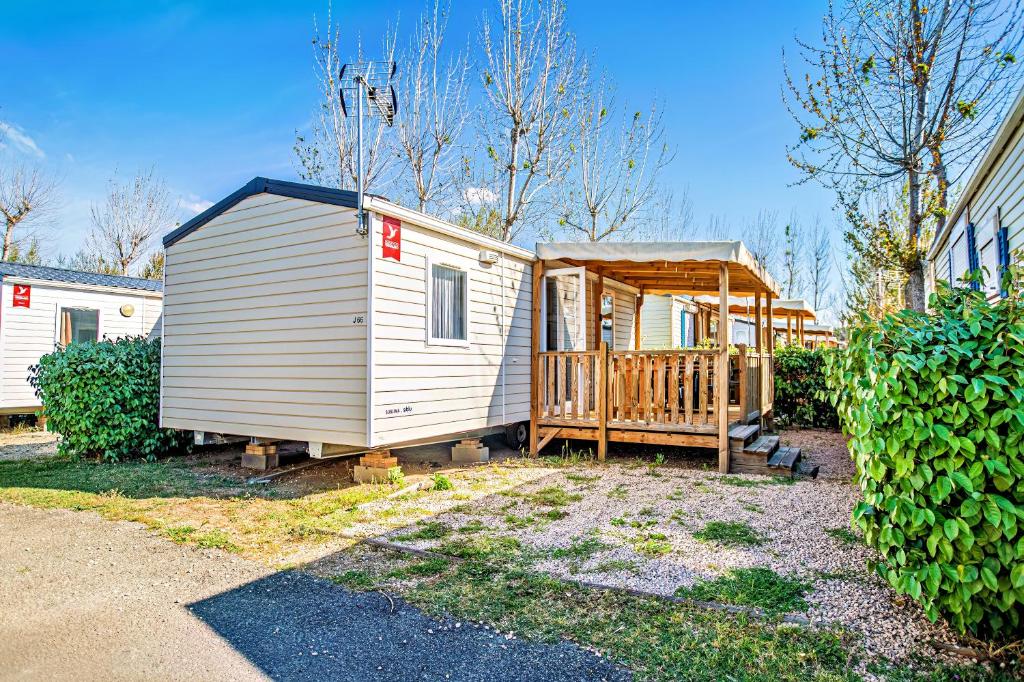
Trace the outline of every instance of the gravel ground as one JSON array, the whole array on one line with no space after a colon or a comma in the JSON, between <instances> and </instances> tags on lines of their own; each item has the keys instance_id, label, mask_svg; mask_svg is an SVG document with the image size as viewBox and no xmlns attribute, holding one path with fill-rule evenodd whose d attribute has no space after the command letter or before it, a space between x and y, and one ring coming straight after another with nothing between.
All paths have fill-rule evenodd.
<instances>
[{"instance_id":1,"label":"gravel ground","mask_svg":"<svg viewBox=\"0 0 1024 682\"><path fill-rule=\"evenodd\" d=\"M482 627L434 621L410 606L375 593L355 594L299 570L276 572L262 565L216 551L179 546L153 536L135 523L103 521L95 514L0 505L0 630L0 679L131 680L143 679L422 680L542 680L629 679L629 673L569 643L542 645L506 638Z\"/></svg>"},{"instance_id":2,"label":"gravel ground","mask_svg":"<svg viewBox=\"0 0 1024 682\"><path fill-rule=\"evenodd\" d=\"M54 434L42 431L6 431L0 433L0 461L9 461L41 457L55 456L58 437Z\"/></svg>"},{"instance_id":3,"label":"gravel ground","mask_svg":"<svg viewBox=\"0 0 1024 682\"><path fill-rule=\"evenodd\" d=\"M592 538L603 544L594 555L572 559L544 559L536 567L560 577L669 595L699 579L713 579L734 568L764 566L782 574L799 577L813 586L807 597L811 624L846 627L861 635L866 655L903 662L916 653L935 659L935 650L927 644L931 638L956 642L950 630L930 624L916 603L900 598L865 566L872 551L850 535L849 521L858 492L851 483L845 442L840 434L817 430L784 432L782 440L804 447L805 457L822 467L821 478L784 484L759 476L728 476L668 462L661 467L639 462L613 463L607 466L566 468L516 489L513 496L495 495L475 503L472 508L436 517L459 535L459 529L474 521L484 525L484 534L516 537L524 545L544 550L570 547ZM693 535L711 521L745 522L763 538L763 545L731 547L697 540ZM539 519L547 507L529 498L530 493L554 487L583 498L560 507L568 515L558 520ZM429 550L440 541L408 540L399 543ZM516 527L510 516L536 519L525 527ZM389 533L389 539L408 533L408 529ZM668 542L667 553L658 553L658 544Z\"/></svg>"}]
</instances>

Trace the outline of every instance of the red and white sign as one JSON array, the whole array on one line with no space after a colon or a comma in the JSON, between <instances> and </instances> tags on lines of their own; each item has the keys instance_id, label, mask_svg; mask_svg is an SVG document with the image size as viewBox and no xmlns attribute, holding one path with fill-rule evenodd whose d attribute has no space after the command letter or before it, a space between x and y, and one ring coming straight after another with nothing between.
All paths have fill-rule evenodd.
<instances>
[{"instance_id":1,"label":"red and white sign","mask_svg":"<svg viewBox=\"0 0 1024 682\"><path fill-rule=\"evenodd\" d=\"M401 254L401 222L396 218L385 216L383 218L383 258L391 258L400 262Z\"/></svg>"},{"instance_id":2,"label":"red and white sign","mask_svg":"<svg viewBox=\"0 0 1024 682\"><path fill-rule=\"evenodd\" d=\"M13 284L13 307L17 307L30 308L31 286L27 285Z\"/></svg>"}]
</instances>

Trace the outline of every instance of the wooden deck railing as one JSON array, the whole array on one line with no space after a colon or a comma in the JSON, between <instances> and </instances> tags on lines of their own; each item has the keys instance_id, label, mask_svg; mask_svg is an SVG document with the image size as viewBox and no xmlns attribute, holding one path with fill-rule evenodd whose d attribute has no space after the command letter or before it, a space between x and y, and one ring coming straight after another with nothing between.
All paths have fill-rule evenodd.
<instances>
[{"instance_id":1,"label":"wooden deck railing","mask_svg":"<svg viewBox=\"0 0 1024 682\"><path fill-rule=\"evenodd\" d=\"M683 351L626 351L609 353L610 384L608 417L609 423L621 427L657 428L662 427L689 427L693 430L715 430L719 393L715 385L715 364L718 354L717 350L687 350Z\"/></svg>"},{"instance_id":2,"label":"wooden deck railing","mask_svg":"<svg viewBox=\"0 0 1024 682\"><path fill-rule=\"evenodd\" d=\"M539 384L540 403L538 413L540 420L555 420L570 425L592 426L598 423L599 393L599 383L604 376L599 359L600 351L560 351L539 353L539 369L534 378Z\"/></svg>"}]
</instances>

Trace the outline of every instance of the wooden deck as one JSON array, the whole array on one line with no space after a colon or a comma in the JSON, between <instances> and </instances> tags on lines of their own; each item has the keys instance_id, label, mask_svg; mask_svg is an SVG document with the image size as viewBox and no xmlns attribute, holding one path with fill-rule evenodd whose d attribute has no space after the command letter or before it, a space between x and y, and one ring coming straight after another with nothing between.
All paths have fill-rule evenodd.
<instances>
[{"instance_id":1,"label":"wooden deck","mask_svg":"<svg viewBox=\"0 0 1024 682\"><path fill-rule=\"evenodd\" d=\"M719 410L726 409L728 426L758 420L771 409L772 357L767 353L760 353L742 346L729 356L728 391L720 391L717 382L717 363L721 357L719 349L659 351L607 351L603 344L601 350L544 352L538 353L538 368L534 375L539 402L537 420L541 448L556 437L618 442L629 442L715 448L719 446L720 425Z\"/></svg>"}]
</instances>

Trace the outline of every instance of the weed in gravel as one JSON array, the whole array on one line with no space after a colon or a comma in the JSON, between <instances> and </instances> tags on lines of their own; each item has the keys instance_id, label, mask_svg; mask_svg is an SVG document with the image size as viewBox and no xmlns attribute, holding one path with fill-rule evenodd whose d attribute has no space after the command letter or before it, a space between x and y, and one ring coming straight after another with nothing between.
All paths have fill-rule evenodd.
<instances>
[{"instance_id":1,"label":"weed in gravel","mask_svg":"<svg viewBox=\"0 0 1024 682\"><path fill-rule=\"evenodd\" d=\"M475 519L458 528L458 532L465 534L473 534L490 529L479 520Z\"/></svg>"},{"instance_id":2,"label":"weed in gravel","mask_svg":"<svg viewBox=\"0 0 1024 682\"><path fill-rule=\"evenodd\" d=\"M859 537L847 528L837 527L839 528L830 528L825 530L826 534L846 545L856 545L859 541Z\"/></svg>"},{"instance_id":3,"label":"weed in gravel","mask_svg":"<svg viewBox=\"0 0 1024 682\"><path fill-rule=\"evenodd\" d=\"M533 493L527 494L526 497L529 501L537 505L552 507L560 507L565 506L573 502L577 502L583 499L583 495L576 493L570 493L560 486L550 486Z\"/></svg>"},{"instance_id":4,"label":"weed in gravel","mask_svg":"<svg viewBox=\"0 0 1024 682\"><path fill-rule=\"evenodd\" d=\"M437 548L438 552L451 556L481 562L493 562L504 564L515 562L522 563L538 557L537 552L523 547L522 543L516 538L500 536L496 537L482 536L467 537L447 541Z\"/></svg>"},{"instance_id":5,"label":"weed in gravel","mask_svg":"<svg viewBox=\"0 0 1024 682\"><path fill-rule=\"evenodd\" d=\"M533 516L529 515L523 516L519 516L512 514L507 514L504 518L505 523L511 528L521 529L530 527L537 523L537 519Z\"/></svg>"},{"instance_id":6,"label":"weed in gravel","mask_svg":"<svg viewBox=\"0 0 1024 682\"><path fill-rule=\"evenodd\" d=\"M667 554L672 551L672 545L667 541L667 536L661 533L653 532L639 533L631 539L631 543L637 552L646 556L653 557Z\"/></svg>"},{"instance_id":7,"label":"weed in gravel","mask_svg":"<svg viewBox=\"0 0 1024 682\"><path fill-rule=\"evenodd\" d=\"M685 498L685 493L683 489L678 488L668 495L666 499L673 501L679 501Z\"/></svg>"},{"instance_id":8,"label":"weed in gravel","mask_svg":"<svg viewBox=\"0 0 1024 682\"><path fill-rule=\"evenodd\" d=\"M339 574L331 576L330 579L334 583L355 591L367 591L373 589L376 585L376 580L369 572L360 570L350 570Z\"/></svg>"},{"instance_id":9,"label":"weed in gravel","mask_svg":"<svg viewBox=\"0 0 1024 682\"><path fill-rule=\"evenodd\" d=\"M572 482L580 484L588 484L600 480L601 476L599 475L588 475L575 472L570 472L565 474L566 479Z\"/></svg>"},{"instance_id":10,"label":"weed in gravel","mask_svg":"<svg viewBox=\"0 0 1024 682\"><path fill-rule=\"evenodd\" d=\"M702 481L695 481L693 484L694 489L701 493L710 493L715 492L707 485Z\"/></svg>"},{"instance_id":11,"label":"weed in gravel","mask_svg":"<svg viewBox=\"0 0 1024 682\"><path fill-rule=\"evenodd\" d=\"M192 535L190 539L198 546L202 548L215 549L231 552L239 552L240 548L233 542L231 536L223 530L215 529L204 533L197 533Z\"/></svg>"},{"instance_id":12,"label":"weed in gravel","mask_svg":"<svg viewBox=\"0 0 1024 682\"><path fill-rule=\"evenodd\" d=\"M449 477L441 473L436 473L431 476L433 483L433 489L437 491L446 491L454 489L454 485Z\"/></svg>"},{"instance_id":13,"label":"weed in gravel","mask_svg":"<svg viewBox=\"0 0 1024 682\"><path fill-rule=\"evenodd\" d=\"M763 507L759 506L759 505L747 502L741 503L742 508L746 510L754 513L763 514L765 513Z\"/></svg>"},{"instance_id":14,"label":"weed in gravel","mask_svg":"<svg viewBox=\"0 0 1024 682\"><path fill-rule=\"evenodd\" d=\"M548 466L558 467L575 466L592 463L594 460L594 453L592 449L580 450L576 450L571 447L567 441L563 445L560 455L555 457L549 456L539 458Z\"/></svg>"},{"instance_id":15,"label":"weed in gravel","mask_svg":"<svg viewBox=\"0 0 1024 682\"><path fill-rule=\"evenodd\" d=\"M791 485L796 483L797 479L789 477L783 477L779 476L771 477L762 477L754 479L743 478L738 476L725 475L715 479L720 483L737 487L749 488L770 485Z\"/></svg>"},{"instance_id":16,"label":"weed in gravel","mask_svg":"<svg viewBox=\"0 0 1024 682\"><path fill-rule=\"evenodd\" d=\"M183 544L189 541L192 535L196 532L196 527L189 525L185 525L183 526L176 526L163 529L163 534L177 544Z\"/></svg>"},{"instance_id":17,"label":"weed in gravel","mask_svg":"<svg viewBox=\"0 0 1024 682\"><path fill-rule=\"evenodd\" d=\"M702 601L711 601L735 605L758 607L773 614L807 611L807 603L802 598L809 588L808 584L800 580L783 576L770 569L762 567L733 569L726 575L710 580L699 580L694 586L678 588L675 596Z\"/></svg>"},{"instance_id":18,"label":"weed in gravel","mask_svg":"<svg viewBox=\"0 0 1024 682\"><path fill-rule=\"evenodd\" d=\"M429 577L442 573L449 568L451 564L449 560L439 557L433 557L397 568L388 573L386 577L397 579L404 580L416 577Z\"/></svg>"},{"instance_id":19,"label":"weed in gravel","mask_svg":"<svg viewBox=\"0 0 1024 682\"><path fill-rule=\"evenodd\" d=\"M732 522L712 521L707 523L703 529L693 534L699 540L719 543L728 546L755 546L764 543L764 538L748 524L741 522Z\"/></svg>"},{"instance_id":20,"label":"weed in gravel","mask_svg":"<svg viewBox=\"0 0 1024 682\"><path fill-rule=\"evenodd\" d=\"M793 682L803 681L836 682L854 679L848 668L848 657L842 636L827 630L785 627L650 598L642 598L610 591L593 590L529 570L485 568L469 560L451 572L403 592L406 599L431 614L488 623L497 630L551 643L569 639L626 664L639 679L708 681L727 679Z\"/></svg>"},{"instance_id":21,"label":"weed in gravel","mask_svg":"<svg viewBox=\"0 0 1024 682\"><path fill-rule=\"evenodd\" d=\"M452 530L446 524L436 521L429 522L418 522L418 528L411 532L394 536L393 539L400 542L408 541L441 539L447 536Z\"/></svg>"},{"instance_id":22,"label":"weed in gravel","mask_svg":"<svg viewBox=\"0 0 1024 682\"><path fill-rule=\"evenodd\" d=\"M585 560L600 552L610 548L610 546L595 537L573 537L568 547L563 547L557 548L552 551L552 558L557 559L570 559L576 561L580 561Z\"/></svg>"},{"instance_id":23,"label":"weed in gravel","mask_svg":"<svg viewBox=\"0 0 1024 682\"><path fill-rule=\"evenodd\" d=\"M559 520L564 518L568 516L568 513L560 509L555 508L539 514L540 517L547 520Z\"/></svg>"},{"instance_id":24,"label":"weed in gravel","mask_svg":"<svg viewBox=\"0 0 1024 682\"><path fill-rule=\"evenodd\" d=\"M608 497L612 499L624 500L627 499L628 490L626 484L619 484L613 489L608 493Z\"/></svg>"},{"instance_id":25,"label":"weed in gravel","mask_svg":"<svg viewBox=\"0 0 1024 682\"><path fill-rule=\"evenodd\" d=\"M656 470L665 464L665 455L662 453L657 453L653 462L647 465L647 475L655 477L659 477L662 475Z\"/></svg>"}]
</instances>

